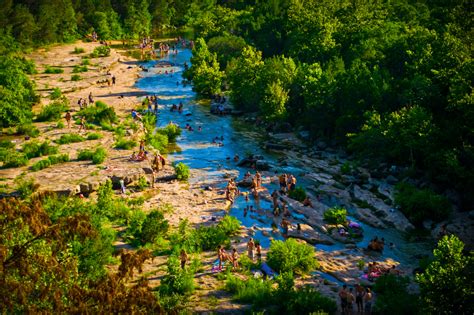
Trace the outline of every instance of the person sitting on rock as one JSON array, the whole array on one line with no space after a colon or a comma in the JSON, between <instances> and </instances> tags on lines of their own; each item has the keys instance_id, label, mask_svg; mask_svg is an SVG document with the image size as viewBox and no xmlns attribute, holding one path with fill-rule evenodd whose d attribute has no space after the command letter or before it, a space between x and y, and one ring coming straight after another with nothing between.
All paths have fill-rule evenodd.
<instances>
[{"instance_id":1,"label":"person sitting on rock","mask_svg":"<svg viewBox=\"0 0 474 315\"><path fill-rule=\"evenodd\" d=\"M303 202L303 206L308 207L313 207L313 205L309 197L307 195Z\"/></svg>"},{"instance_id":2,"label":"person sitting on rock","mask_svg":"<svg viewBox=\"0 0 474 315\"><path fill-rule=\"evenodd\" d=\"M282 226L283 231L283 235L288 235L288 231L289 229L290 223L287 219L283 218L280 224L281 228Z\"/></svg>"},{"instance_id":3,"label":"person sitting on rock","mask_svg":"<svg viewBox=\"0 0 474 315\"><path fill-rule=\"evenodd\" d=\"M136 161L137 158L136 153L137 152L133 152L129 159L129 161Z\"/></svg>"},{"instance_id":4,"label":"person sitting on rock","mask_svg":"<svg viewBox=\"0 0 474 315\"><path fill-rule=\"evenodd\" d=\"M287 202L283 202L282 206L283 210L282 212L284 217L290 217L291 215L291 214L286 203Z\"/></svg>"}]
</instances>

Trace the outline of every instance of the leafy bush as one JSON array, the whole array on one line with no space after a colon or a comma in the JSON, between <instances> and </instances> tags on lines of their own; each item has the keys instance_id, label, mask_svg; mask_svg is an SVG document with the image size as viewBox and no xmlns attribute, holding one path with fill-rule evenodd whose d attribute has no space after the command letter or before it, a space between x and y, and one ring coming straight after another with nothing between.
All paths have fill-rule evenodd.
<instances>
[{"instance_id":1,"label":"leafy bush","mask_svg":"<svg viewBox=\"0 0 474 315\"><path fill-rule=\"evenodd\" d=\"M63 96L62 95L61 89L56 87L57 88L54 88L50 95L50 99L53 100L59 99Z\"/></svg>"},{"instance_id":2,"label":"leafy bush","mask_svg":"<svg viewBox=\"0 0 474 315\"><path fill-rule=\"evenodd\" d=\"M241 223L236 217L229 215L225 215L218 224L218 228L224 231L225 234L231 236L235 234L239 231L241 227Z\"/></svg>"},{"instance_id":3,"label":"leafy bush","mask_svg":"<svg viewBox=\"0 0 474 315\"><path fill-rule=\"evenodd\" d=\"M168 258L167 267L167 273L161 281L159 290L161 294L168 295L176 294L183 295L187 295L191 294L194 290L194 270L185 270L181 269L179 259L173 255Z\"/></svg>"},{"instance_id":4,"label":"leafy bush","mask_svg":"<svg viewBox=\"0 0 474 315\"><path fill-rule=\"evenodd\" d=\"M81 47L75 47L73 51L72 50L72 54L80 54L85 52L85 49Z\"/></svg>"},{"instance_id":5,"label":"leafy bush","mask_svg":"<svg viewBox=\"0 0 474 315\"><path fill-rule=\"evenodd\" d=\"M32 137L38 137L40 133L40 132L37 127L31 124L24 124L17 126L16 133L21 134Z\"/></svg>"},{"instance_id":6,"label":"leafy bush","mask_svg":"<svg viewBox=\"0 0 474 315\"><path fill-rule=\"evenodd\" d=\"M136 142L132 140L128 140L123 138L118 138L114 145L115 148L120 149L124 149L129 150L134 148L138 145L137 144Z\"/></svg>"},{"instance_id":7,"label":"leafy bush","mask_svg":"<svg viewBox=\"0 0 474 315\"><path fill-rule=\"evenodd\" d=\"M74 69L73 67L72 73L78 73L87 72L88 70L87 66L83 65L85 66L76 65L75 67L74 65Z\"/></svg>"},{"instance_id":8,"label":"leafy bush","mask_svg":"<svg viewBox=\"0 0 474 315\"><path fill-rule=\"evenodd\" d=\"M87 134L87 140L94 140L101 139L103 136L101 134L97 133L91 133Z\"/></svg>"},{"instance_id":9,"label":"leafy bush","mask_svg":"<svg viewBox=\"0 0 474 315\"><path fill-rule=\"evenodd\" d=\"M24 166L28 164L28 159L24 154L11 149L3 149L1 150L0 151L0 159L3 163L2 168L11 168Z\"/></svg>"},{"instance_id":10,"label":"leafy bush","mask_svg":"<svg viewBox=\"0 0 474 315\"><path fill-rule=\"evenodd\" d=\"M64 154L60 155L56 155L50 156L47 158L39 161L35 163L31 166L31 170L34 171L38 171L48 167L52 165L67 162L69 161L69 157L68 154Z\"/></svg>"},{"instance_id":11,"label":"leafy bush","mask_svg":"<svg viewBox=\"0 0 474 315\"><path fill-rule=\"evenodd\" d=\"M102 130L109 131L114 131L115 129L112 125L111 123L107 122L101 122L100 125L102 129Z\"/></svg>"},{"instance_id":12,"label":"leafy bush","mask_svg":"<svg viewBox=\"0 0 474 315\"><path fill-rule=\"evenodd\" d=\"M374 307L374 312L382 314L417 314L419 307L418 296L407 293L407 286L409 285L410 281L408 277L404 277L393 275L383 275L378 278L373 289L377 296Z\"/></svg>"},{"instance_id":13,"label":"leafy bush","mask_svg":"<svg viewBox=\"0 0 474 315\"><path fill-rule=\"evenodd\" d=\"M62 113L68 110L70 108L69 107L67 103L67 99L64 99L64 101L55 101L43 107L42 108L36 119L36 121L42 122L47 121L53 121L58 120L62 117Z\"/></svg>"},{"instance_id":14,"label":"leafy bush","mask_svg":"<svg viewBox=\"0 0 474 315\"><path fill-rule=\"evenodd\" d=\"M162 153L166 152L166 149L168 145L168 140L167 136L160 133L156 133L154 134L147 134L146 140L146 143Z\"/></svg>"},{"instance_id":15,"label":"leafy bush","mask_svg":"<svg viewBox=\"0 0 474 315\"><path fill-rule=\"evenodd\" d=\"M179 137L181 134L181 128L175 124L171 123L166 126L166 127L158 129L157 132L167 136L168 140L168 142L173 143L175 143L178 136Z\"/></svg>"},{"instance_id":16,"label":"leafy bush","mask_svg":"<svg viewBox=\"0 0 474 315\"><path fill-rule=\"evenodd\" d=\"M82 77L80 75L76 74L75 74L71 76L71 81L78 81L82 80Z\"/></svg>"},{"instance_id":17,"label":"leafy bush","mask_svg":"<svg viewBox=\"0 0 474 315\"><path fill-rule=\"evenodd\" d=\"M332 224L345 224L347 221L347 217L346 219L347 213L347 209L343 208L334 207L329 209L324 212L324 220Z\"/></svg>"},{"instance_id":18,"label":"leafy bush","mask_svg":"<svg viewBox=\"0 0 474 315\"><path fill-rule=\"evenodd\" d=\"M115 112L113 108L108 106L104 102L98 101L92 106L89 106L79 111L77 115L85 118L90 123L94 123L100 125L105 122L106 123L112 123L116 121L117 117Z\"/></svg>"},{"instance_id":19,"label":"leafy bush","mask_svg":"<svg viewBox=\"0 0 474 315\"><path fill-rule=\"evenodd\" d=\"M395 202L400 208L400 209L415 226L422 226L422 222L427 219L431 219L437 222L441 221L449 217L452 207L449 201L446 197L437 194L433 191L429 189L419 189L412 185L405 183L399 183L396 187Z\"/></svg>"},{"instance_id":20,"label":"leafy bush","mask_svg":"<svg viewBox=\"0 0 474 315\"><path fill-rule=\"evenodd\" d=\"M21 198L24 199L31 195L33 193L39 188L39 185L35 183L35 181L33 177L26 178L22 176L21 177L17 177L14 181L16 186L15 188L18 193L19 193Z\"/></svg>"},{"instance_id":21,"label":"leafy bush","mask_svg":"<svg viewBox=\"0 0 474 315\"><path fill-rule=\"evenodd\" d=\"M272 300L272 282L263 280L261 279L249 278L245 281L233 275L229 274L226 281L225 285L225 289L233 294L235 299L240 302L245 303L250 303L256 307L269 306Z\"/></svg>"},{"instance_id":22,"label":"leafy bush","mask_svg":"<svg viewBox=\"0 0 474 315\"><path fill-rule=\"evenodd\" d=\"M289 197L293 199L301 202L305 200L306 196L306 192L304 188L299 186L298 186L294 189L289 191Z\"/></svg>"},{"instance_id":23,"label":"leafy bush","mask_svg":"<svg viewBox=\"0 0 474 315\"><path fill-rule=\"evenodd\" d=\"M169 227L168 221L164 219L164 216L162 212L157 210L153 210L149 213L148 213L141 227L141 230L135 236L140 242L141 244L152 243L159 237L166 235Z\"/></svg>"},{"instance_id":24,"label":"leafy bush","mask_svg":"<svg viewBox=\"0 0 474 315\"><path fill-rule=\"evenodd\" d=\"M15 147L15 144L9 140L3 139L5 140L0 140L0 148L10 149Z\"/></svg>"},{"instance_id":25,"label":"leafy bush","mask_svg":"<svg viewBox=\"0 0 474 315\"><path fill-rule=\"evenodd\" d=\"M64 70L60 68L48 66L46 66L44 73L47 74L59 74L64 72Z\"/></svg>"},{"instance_id":26,"label":"leafy bush","mask_svg":"<svg viewBox=\"0 0 474 315\"><path fill-rule=\"evenodd\" d=\"M93 52L90 55L91 58L104 57L109 56L110 54L110 48L107 46L99 46L95 48L94 48Z\"/></svg>"},{"instance_id":27,"label":"leafy bush","mask_svg":"<svg viewBox=\"0 0 474 315\"><path fill-rule=\"evenodd\" d=\"M147 180L145 176L140 176L137 185L137 190L142 191L146 189L149 185Z\"/></svg>"},{"instance_id":28,"label":"leafy bush","mask_svg":"<svg viewBox=\"0 0 474 315\"><path fill-rule=\"evenodd\" d=\"M36 157L53 154L55 154L59 151L57 146L51 146L48 140L41 143L37 141L32 141L30 142L23 143L22 150L25 156L29 159Z\"/></svg>"},{"instance_id":29,"label":"leafy bush","mask_svg":"<svg viewBox=\"0 0 474 315\"><path fill-rule=\"evenodd\" d=\"M183 180L183 181L188 179L190 175L189 166L181 162L174 165L175 170L178 180Z\"/></svg>"},{"instance_id":30,"label":"leafy bush","mask_svg":"<svg viewBox=\"0 0 474 315\"><path fill-rule=\"evenodd\" d=\"M64 144L75 143L85 141L85 138L77 134L73 134L69 133L70 134L64 134L58 139L54 141L59 144Z\"/></svg>"},{"instance_id":31,"label":"leafy bush","mask_svg":"<svg viewBox=\"0 0 474 315\"><path fill-rule=\"evenodd\" d=\"M307 273L319 265L314 257L314 249L312 246L299 242L291 238L284 241L272 241L267 256L267 260L269 265L278 272L290 272Z\"/></svg>"},{"instance_id":32,"label":"leafy bush","mask_svg":"<svg viewBox=\"0 0 474 315\"><path fill-rule=\"evenodd\" d=\"M94 151L87 149L81 150L78 155L78 160L90 160L95 164L100 164L104 162L106 158L107 154L106 150L101 147L99 147Z\"/></svg>"},{"instance_id":33,"label":"leafy bush","mask_svg":"<svg viewBox=\"0 0 474 315\"><path fill-rule=\"evenodd\" d=\"M90 60L86 58L84 58L81 63L81 65L85 66L90 65Z\"/></svg>"}]
</instances>

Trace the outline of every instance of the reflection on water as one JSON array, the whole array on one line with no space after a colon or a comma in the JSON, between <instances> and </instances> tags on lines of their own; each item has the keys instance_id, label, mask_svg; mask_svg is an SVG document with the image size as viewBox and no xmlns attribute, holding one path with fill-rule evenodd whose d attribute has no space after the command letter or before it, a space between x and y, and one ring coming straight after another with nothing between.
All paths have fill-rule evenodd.
<instances>
[{"instance_id":1,"label":"reflection on water","mask_svg":"<svg viewBox=\"0 0 474 315\"><path fill-rule=\"evenodd\" d=\"M187 49L180 49L178 55L171 55L162 59L174 65L163 69L161 61L157 67L157 61L150 61L143 64L146 68L151 68L137 83L137 87L151 94L156 94L159 98L159 105L158 126L164 126L170 122L176 123L182 127L189 123L195 130L191 132L184 130L175 147L171 150L173 159L177 162L184 162L193 169L201 170L200 175L189 179L194 183L209 181L217 181L220 188L224 188L226 183L223 174L228 173L241 179L248 169L237 167L232 159L236 153L241 157L249 153L262 155L274 165L278 165L282 158L288 165L279 167L279 171L290 172L297 175L311 171L311 165L303 165L294 163L280 154L267 152L262 149L263 136L251 130L249 125L237 119L230 117L220 117L209 114L209 106L198 105L195 99L195 95L190 85L183 85L181 76L184 68L184 62L190 63L191 51ZM239 197L230 210L230 214L237 217L246 227L251 228L255 231L255 239L259 240L263 247L268 247L271 239L283 239L280 233L272 233L271 203L262 199L258 205L252 198L247 202L243 197ZM372 238L376 236L385 238L387 244L392 242L396 245L392 250L387 245L382 258L389 257L402 262L413 262L413 254L420 253L420 243L409 244L403 239L403 234L394 229L379 229L369 226L351 217L350 219L361 224L364 229L364 236L356 245L364 248ZM345 248L343 244L339 243L335 245L317 245L318 250L331 251ZM330 195L321 201L330 207L340 204L337 198ZM183 102L185 110L183 114L170 111L171 105ZM249 204L261 212L249 212L245 217L243 209ZM211 142L216 136L223 137L223 147ZM264 185L270 192L278 188L275 183ZM299 178L299 184L304 185L313 184L303 178ZM353 209L348 208L349 214L353 213ZM265 177L273 173L264 172ZM200 125L203 131L197 131ZM298 218L298 214L293 217Z\"/></svg>"}]
</instances>

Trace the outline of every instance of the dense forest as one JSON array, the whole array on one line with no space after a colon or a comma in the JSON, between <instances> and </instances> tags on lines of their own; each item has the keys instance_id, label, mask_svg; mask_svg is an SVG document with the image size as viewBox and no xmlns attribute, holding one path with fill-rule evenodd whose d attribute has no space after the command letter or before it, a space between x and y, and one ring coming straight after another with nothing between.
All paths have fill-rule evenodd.
<instances>
[{"instance_id":1,"label":"dense forest","mask_svg":"<svg viewBox=\"0 0 474 315\"><path fill-rule=\"evenodd\" d=\"M474 65L472 61L473 5L467 0L379 0L369 1L347 0L0 0L0 129L28 137L39 132L34 125L33 106L41 100L31 75L37 73L34 63L25 57L25 52L59 43L72 43L79 39L90 41L94 32L102 40L136 44L144 37L186 37L193 42L191 65L183 74L199 97L209 99L226 95L236 109L251 117L269 132L296 132L310 146L337 148L351 155L355 168L360 165L375 169L397 169L404 181L397 185L395 203L417 229L428 219L439 222L450 218L453 204L459 211L471 211L474 203L474 120L473 93ZM34 182L18 180L14 198L0 198L0 312L21 312L178 313L186 310L186 305L194 291L193 276L201 267L195 256L223 245L229 247L240 227L238 220L228 215L214 227L191 228L185 220L174 230L163 217L168 209L161 209L145 214L139 210L144 202L140 197L127 199L116 197L110 181L101 185L94 200L55 196L49 193L37 193ZM419 295L407 290L409 278L387 276L374 283L378 298L375 313L426 314L468 314L472 309L472 254L466 255L463 244L455 235L440 239L433 255L415 278L419 286ZM295 278L308 273L317 266L312 247L294 242L272 242L269 252L281 275L271 284L253 279L246 281L226 273L226 290L260 310L271 302L273 312L293 314L317 312L336 313L336 303L311 288L296 289ZM166 261L167 272L158 288L151 289L145 279L130 284L134 271L141 272L144 262L158 255L169 256ZM29 160L9 142L2 140L0 155L4 168L25 166ZM113 243L117 236L116 226L125 227L125 236L138 251L116 255ZM167 132L163 129L145 140L147 145L156 138L173 143L182 131ZM190 269L180 270L179 254L184 249L193 257ZM118 121L112 108L102 105L112 117L109 130L125 138L125 130L111 126ZM156 117L144 116L148 120L149 135L155 131ZM249 273L256 264L242 259L243 270ZM119 265L111 272L108 266L112 264ZM101 109L96 105L92 117Z\"/></svg>"}]
</instances>

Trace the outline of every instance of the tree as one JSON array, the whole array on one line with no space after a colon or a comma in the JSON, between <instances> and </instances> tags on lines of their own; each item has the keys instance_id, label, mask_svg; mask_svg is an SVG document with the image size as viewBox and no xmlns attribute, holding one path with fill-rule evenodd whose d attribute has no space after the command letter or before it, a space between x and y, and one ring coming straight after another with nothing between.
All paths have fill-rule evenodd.
<instances>
[{"instance_id":1,"label":"tree","mask_svg":"<svg viewBox=\"0 0 474 315\"><path fill-rule=\"evenodd\" d=\"M425 310L431 314L472 314L474 310L474 256L472 252L467 255L463 255L464 244L454 235L444 236L438 243L437 248L433 251L434 255L434 259L427 268L424 273L417 275L416 279L420 286L422 303Z\"/></svg>"}]
</instances>

